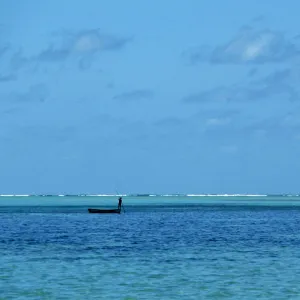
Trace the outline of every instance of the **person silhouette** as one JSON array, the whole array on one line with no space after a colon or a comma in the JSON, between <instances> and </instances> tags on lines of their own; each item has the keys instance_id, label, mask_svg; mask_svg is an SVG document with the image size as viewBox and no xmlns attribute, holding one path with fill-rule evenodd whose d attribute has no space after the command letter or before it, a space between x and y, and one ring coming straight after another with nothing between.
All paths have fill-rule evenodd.
<instances>
[{"instance_id":1,"label":"person silhouette","mask_svg":"<svg viewBox=\"0 0 300 300\"><path fill-rule=\"evenodd\" d=\"M118 209L121 209L122 203L122 197L119 197L118 202Z\"/></svg>"}]
</instances>

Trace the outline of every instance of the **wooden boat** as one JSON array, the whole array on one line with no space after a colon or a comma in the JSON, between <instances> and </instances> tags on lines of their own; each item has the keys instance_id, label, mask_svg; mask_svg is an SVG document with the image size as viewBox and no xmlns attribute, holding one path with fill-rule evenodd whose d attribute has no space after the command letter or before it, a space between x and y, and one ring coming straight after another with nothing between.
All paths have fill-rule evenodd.
<instances>
[{"instance_id":1,"label":"wooden boat","mask_svg":"<svg viewBox=\"0 0 300 300\"><path fill-rule=\"evenodd\" d=\"M89 213L114 213L119 214L121 213L121 209L100 209L90 208L88 209Z\"/></svg>"}]
</instances>

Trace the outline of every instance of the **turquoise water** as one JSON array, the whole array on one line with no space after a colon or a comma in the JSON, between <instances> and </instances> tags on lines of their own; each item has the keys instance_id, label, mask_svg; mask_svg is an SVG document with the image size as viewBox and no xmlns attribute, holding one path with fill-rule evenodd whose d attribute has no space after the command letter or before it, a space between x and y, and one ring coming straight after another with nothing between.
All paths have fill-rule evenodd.
<instances>
[{"instance_id":1,"label":"turquoise water","mask_svg":"<svg viewBox=\"0 0 300 300\"><path fill-rule=\"evenodd\" d=\"M300 202L297 197L262 198L256 197L233 198L177 197L124 198L125 213L120 215L95 215L87 213L87 207L108 206L116 206L117 198L57 197L45 200L38 197L27 198L0 198L0 299L255 299L300 299Z\"/></svg>"}]
</instances>

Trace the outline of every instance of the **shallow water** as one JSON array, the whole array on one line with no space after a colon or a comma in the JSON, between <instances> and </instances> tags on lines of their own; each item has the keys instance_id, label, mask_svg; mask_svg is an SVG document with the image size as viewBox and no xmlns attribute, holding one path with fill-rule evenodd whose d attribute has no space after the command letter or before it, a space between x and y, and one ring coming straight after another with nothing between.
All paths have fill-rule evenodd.
<instances>
[{"instance_id":1,"label":"shallow water","mask_svg":"<svg viewBox=\"0 0 300 300\"><path fill-rule=\"evenodd\" d=\"M270 206L243 206L195 205L126 207L126 214L116 215L92 215L87 213L86 207L2 207L0 211L0 254L0 285L1 289L0 299L84 299L165 299L255 299L299 299L300 289L300 208L291 206L274 207Z\"/></svg>"}]
</instances>

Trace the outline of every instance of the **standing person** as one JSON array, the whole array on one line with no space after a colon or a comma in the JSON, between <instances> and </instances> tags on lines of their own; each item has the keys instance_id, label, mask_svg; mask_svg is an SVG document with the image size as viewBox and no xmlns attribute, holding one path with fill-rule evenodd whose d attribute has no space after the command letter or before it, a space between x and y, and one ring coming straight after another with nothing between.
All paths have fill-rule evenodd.
<instances>
[{"instance_id":1,"label":"standing person","mask_svg":"<svg viewBox=\"0 0 300 300\"><path fill-rule=\"evenodd\" d=\"M118 202L118 209L121 209L122 203L122 197L119 197Z\"/></svg>"}]
</instances>

